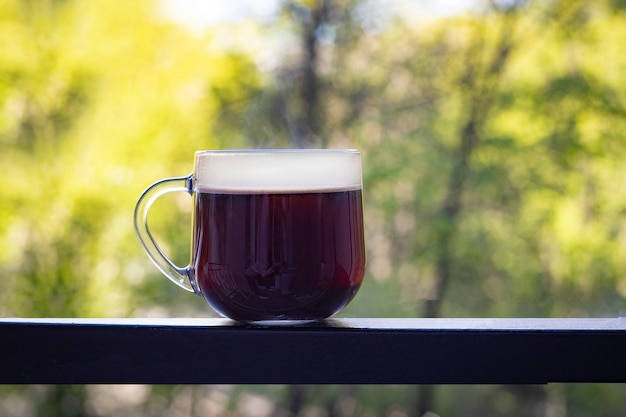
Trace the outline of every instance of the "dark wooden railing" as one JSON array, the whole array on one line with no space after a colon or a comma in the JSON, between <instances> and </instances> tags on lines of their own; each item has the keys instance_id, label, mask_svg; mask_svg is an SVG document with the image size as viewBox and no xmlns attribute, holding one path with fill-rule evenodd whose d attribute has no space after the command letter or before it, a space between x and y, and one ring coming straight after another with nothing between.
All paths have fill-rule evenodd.
<instances>
[{"instance_id":1,"label":"dark wooden railing","mask_svg":"<svg viewBox=\"0 0 626 417\"><path fill-rule=\"evenodd\" d=\"M601 319L337 319L294 327L257 327L238 324L225 319L0 319L0 383L241 383L442 384L515 384L565 382L626 382L626 318Z\"/></svg>"}]
</instances>

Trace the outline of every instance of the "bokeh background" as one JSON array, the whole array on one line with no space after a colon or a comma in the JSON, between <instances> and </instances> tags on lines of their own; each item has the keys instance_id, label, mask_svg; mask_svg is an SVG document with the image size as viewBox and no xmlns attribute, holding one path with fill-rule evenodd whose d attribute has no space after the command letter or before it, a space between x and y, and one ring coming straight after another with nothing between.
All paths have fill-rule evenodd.
<instances>
[{"instance_id":1,"label":"bokeh background","mask_svg":"<svg viewBox=\"0 0 626 417\"><path fill-rule=\"evenodd\" d=\"M144 188L158 179L189 174L195 150L227 148L354 147L362 150L368 260L367 276L359 295L339 317L613 317L626 315L626 4L625 0L494 0L490 1L332 0L194 1L176 0L0 0L0 316L14 317L212 317L203 300L172 285L149 262L133 233L132 217L135 201ZM553 384L545 386L160 386L133 385L47 386L0 386L1 416L338 416L434 417L439 416L626 416L626 386L615 384ZM181 265L188 264L190 199L183 194L163 197L152 210L151 225L167 253Z\"/></svg>"}]
</instances>

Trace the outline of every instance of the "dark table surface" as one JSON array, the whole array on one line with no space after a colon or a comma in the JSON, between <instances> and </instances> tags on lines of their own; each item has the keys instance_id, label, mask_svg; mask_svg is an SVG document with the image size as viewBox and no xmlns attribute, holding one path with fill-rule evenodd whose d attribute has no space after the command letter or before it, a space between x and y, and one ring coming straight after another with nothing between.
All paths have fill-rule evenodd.
<instances>
[{"instance_id":1,"label":"dark table surface","mask_svg":"<svg viewBox=\"0 0 626 417\"><path fill-rule=\"evenodd\" d=\"M626 382L626 318L570 319L439 319L340 318L295 326L266 327L241 324L225 319L180 318L176 319L48 319L0 318L0 383L311 383L408 384L517 384L563 382Z\"/></svg>"}]
</instances>

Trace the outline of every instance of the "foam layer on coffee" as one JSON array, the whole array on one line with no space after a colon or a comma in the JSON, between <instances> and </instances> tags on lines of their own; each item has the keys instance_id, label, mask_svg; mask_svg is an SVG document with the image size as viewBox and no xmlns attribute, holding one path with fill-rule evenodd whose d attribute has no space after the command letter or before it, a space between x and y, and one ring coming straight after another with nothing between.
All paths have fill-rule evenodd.
<instances>
[{"instance_id":1,"label":"foam layer on coffee","mask_svg":"<svg viewBox=\"0 0 626 417\"><path fill-rule=\"evenodd\" d=\"M362 188L360 153L355 150L256 150L254 151L207 151L197 152L194 176L194 188L199 191L250 193L277 192L307 192L353 190Z\"/></svg>"}]
</instances>

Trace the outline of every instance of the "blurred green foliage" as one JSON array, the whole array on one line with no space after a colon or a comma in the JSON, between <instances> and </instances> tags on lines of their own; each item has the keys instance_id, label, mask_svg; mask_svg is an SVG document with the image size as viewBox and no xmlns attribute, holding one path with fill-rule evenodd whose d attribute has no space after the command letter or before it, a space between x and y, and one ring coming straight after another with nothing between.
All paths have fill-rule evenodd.
<instances>
[{"instance_id":1,"label":"blurred green foliage","mask_svg":"<svg viewBox=\"0 0 626 417\"><path fill-rule=\"evenodd\" d=\"M623 1L527 1L493 2L483 11L429 21L385 14L368 1L286 1L269 27L249 21L192 31L159 15L157 1L0 0L0 315L46 317L213 316L202 300L181 291L157 273L141 250L132 228L132 209L143 188L158 179L190 173L194 150L215 148L308 146L358 147L363 153L368 272L362 290L342 316L396 317L431 316L572 317L625 315L626 306L626 125L626 13ZM1 387L0 408L3 415L251 415L251 409L294 415L358 415L421 416L425 410L442 415L562 416L621 415L626 411L625 388L614 385L552 385L548 387L440 387L434 392L406 386L324 387L167 387L163 386ZM165 197L156 204L150 221L163 247L180 265L188 262L190 199L183 195Z\"/></svg>"},{"instance_id":2,"label":"blurred green foliage","mask_svg":"<svg viewBox=\"0 0 626 417\"><path fill-rule=\"evenodd\" d=\"M259 86L250 58L221 49L210 35L193 37L182 28L154 16L155 3L144 1L115 4L105 1L83 2L61 1L4 1L0 8L0 105L0 165L2 172L0 231L0 268L3 277L0 310L3 315L34 316L128 316L136 310L143 277L152 274L133 234L132 211L137 197L145 186L159 178L190 173L194 150L226 145L224 138L216 138L211 127L222 100L245 100L246 95ZM174 251L187 252L189 239L175 237L181 229L177 211L167 207L153 221Z\"/></svg>"}]
</instances>

